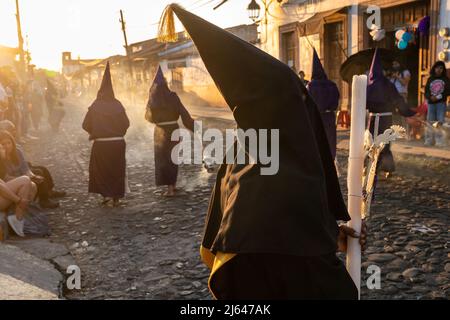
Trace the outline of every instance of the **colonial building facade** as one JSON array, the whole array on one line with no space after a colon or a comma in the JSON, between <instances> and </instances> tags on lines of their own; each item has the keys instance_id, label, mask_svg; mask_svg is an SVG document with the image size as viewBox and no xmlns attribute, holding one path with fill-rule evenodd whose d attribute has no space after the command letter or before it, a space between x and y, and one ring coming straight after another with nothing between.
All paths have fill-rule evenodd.
<instances>
[{"instance_id":1,"label":"colonial building facade","mask_svg":"<svg viewBox=\"0 0 450 320\"><path fill-rule=\"evenodd\" d=\"M147 93L150 84L156 72L158 65L161 65L162 69L171 89L181 94L186 93L192 98L194 98L193 103L201 101L217 106L226 106L225 102L205 67L193 42L183 31L178 34L178 42L172 43L162 44L153 39L131 44L131 54L130 58L132 62L135 79L135 83L142 87L139 91ZM226 30L246 41L257 45L258 36L256 24L249 25L240 25L228 28Z\"/></svg>"},{"instance_id":2,"label":"colonial building facade","mask_svg":"<svg viewBox=\"0 0 450 320\"><path fill-rule=\"evenodd\" d=\"M445 42L448 38L443 30L443 36L439 36L439 30L450 27L450 0L372 0L368 1L344 0L285 0L280 3L273 1L268 7L267 20L263 19L260 24L261 40L261 48L288 64L297 71L304 70L307 79L311 74L312 47L316 48L330 78L337 83L341 90L341 109L349 108L350 92L349 85L343 82L339 74L339 68L348 56L362 50L374 47L381 47L394 50L403 66L411 71L412 77L409 90L411 103L421 103L424 98L424 88L431 65L439 58L448 60L448 53L445 48ZM399 50L396 46L395 32L400 29L414 30L417 26L419 21L426 16L430 16L430 28L429 35L422 35L405 50ZM376 6L380 9L381 17L381 28L387 32L385 38L378 42L373 41L366 21L372 14L367 10L371 6Z\"/></svg>"}]
</instances>

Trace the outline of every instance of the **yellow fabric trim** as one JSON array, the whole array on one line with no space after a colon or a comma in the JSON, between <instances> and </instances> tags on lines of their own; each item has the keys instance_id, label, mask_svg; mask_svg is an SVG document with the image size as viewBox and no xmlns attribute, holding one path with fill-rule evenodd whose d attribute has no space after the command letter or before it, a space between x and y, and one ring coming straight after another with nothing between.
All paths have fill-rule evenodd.
<instances>
[{"instance_id":1,"label":"yellow fabric trim","mask_svg":"<svg viewBox=\"0 0 450 320\"><path fill-rule=\"evenodd\" d=\"M200 256L202 261L210 270L213 268L215 256L211 251L202 246L200 248Z\"/></svg>"},{"instance_id":2,"label":"yellow fabric trim","mask_svg":"<svg viewBox=\"0 0 450 320\"><path fill-rule=\"evenodd\" d=\"M216 272L225 264L237 255L235 254L229 253L217 252L214 262L213 267L211 271L210 278L211 280L211 278L215 272Z\"/></svg>"},{"instance_id":3,"label":"yellow fabric trim","mask_svg":"<svg viewBox=\"0 0 450 320\"><path fill-rule=\"evenodd\" d=\"M201 259L206 266L211 270L210 275L208 281L208 287L215 300L217 299L211 287L211 280L214 274L224 265L236 256L236 254L219 252L215 255L209 250L201 245L200 249L200 253Z\"/></svg>"},{"instance_id":4,"label":"yellow fabric trim","mask_svg":"<svg viewBox=\"0 0 450 320\"><path fill-rule=\"evenodd\" d=\"M214 262L213 267L208 280L208 287L210 291L213 296L213 298L217 300L217 298L211 286L211 282L212 278L217 271L228 262L236 256L236 254L229 253L217 252Z\"/></svg>"}]
</instances>

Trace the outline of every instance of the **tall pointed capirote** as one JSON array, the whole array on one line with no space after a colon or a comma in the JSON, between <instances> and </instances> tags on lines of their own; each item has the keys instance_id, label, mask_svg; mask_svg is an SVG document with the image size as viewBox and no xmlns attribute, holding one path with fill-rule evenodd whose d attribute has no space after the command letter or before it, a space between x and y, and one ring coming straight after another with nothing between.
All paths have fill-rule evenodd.
<instances>
[{"instance_id":1,"label":"tall pointed capirote","mask_svg":"<svg viewBox=\"0 0 450 320\"><path fill-rule=\"evenodd\" d=\"M109 60L106 65L101 84L97 94L97 99L104 100L111 100L115 99L112 83L110 69L110 67Z\"/></svg>"},{"instance_id":2,"label":"tall pointed capirote","mask_svg":"<svg viewBox=\"0 0 450 320\"><path fill-rule=\"evenodd\" d=\"M321 80L328 79L328 78L321 62L315 48L313 48L313 61L312 72L312 76L311 80Z\"/></svg>"}]
</instances>

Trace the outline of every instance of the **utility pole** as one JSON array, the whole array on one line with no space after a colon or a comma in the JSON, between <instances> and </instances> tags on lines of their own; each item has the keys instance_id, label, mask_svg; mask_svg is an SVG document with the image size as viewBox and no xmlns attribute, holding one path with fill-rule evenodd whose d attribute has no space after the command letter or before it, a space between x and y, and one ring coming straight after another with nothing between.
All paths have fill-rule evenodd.
<instances>
[{"instance_id":1,"label":"utility pole","mask_svg":"<svg viewBox=\"0 0 450 320\"><path fill-rule=\"evenodd\" d=\"M18 47L20 60L19 62L20 66L19 69L22 76L26 75L25 74L25 61L24 46L24 42L22 34L21 23L20 17L19 0L16 0L16 20L17 24L18 42Z\"/></svg>"},{"instance_id":2,"label":"utility pole","mask_svg":"<svg viewBox=\"0 0 450 320\"><path fill-rule=\"evenodd\" d=\"M26 69L29 75L31 75L33 74L32 71L30 62L32 61L29 49L29 43L28 36L26 33L26 41L25 39L26 45L26 50L24 52L26 55L25 59L26 63Z\"/></svg>"},{"instance_id":3,"label":"utility pole","mask_svg":"<svg viewBox=\"0 0 450 320\"><path fill-rule=\"evenodd\" d=\"M123 12L124 11L120 10L120 20L122 28L124 39L125 47L126 51L126 55L128 59L129 68L129 72L132 80L133 78L133 72L132 65L128 43L126 29L125 22L123 16Z\"/></svg>"}]
</instances>

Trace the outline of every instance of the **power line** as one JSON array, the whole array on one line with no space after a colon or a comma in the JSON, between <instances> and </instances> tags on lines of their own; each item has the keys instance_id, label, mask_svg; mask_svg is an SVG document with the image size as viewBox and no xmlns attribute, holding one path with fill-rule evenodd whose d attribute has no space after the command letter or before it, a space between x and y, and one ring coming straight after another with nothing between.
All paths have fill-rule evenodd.
<instances>
[{"instance_id":1,"label":"power line","mask_svg":"<svg viewBox=\"0 0 450 320\"><path fill-rule=\"evenodd\" d=\"M187 7L189 9L199 3L205 0L197 0L195 1Z\"/></svg>"},{"instance_id":2,"label":"power line","mask_svg":"<svg viewBox=\"0 0 450 320\"><path fill-rule=\"evenodd\" d=\"M25 73L26 72L25 67L26 61L25 63L24 43L24 42L22 34L21 22L19 4L19 0L15 0L16 8L16 22L17 26L18 44L19 53L20 59L20 63L21 73Z\"/></svg>"},{"instance_id":3,"label":"power line","mask_svg":"<svg viewBox=\"0 0 450 320\"><path fill-rule=\"evenodd\" d=\"M227 2L229 0L222 0L219 4L214 7L213 10L216 10L217 9Z\"/></svg>"},{"instance_id":4,"label":"power line","mask_svg":"<svg viewBox=\"0 0 450 320\"><path fill-rule=\"evenodd\" d=\"M199 9L217 0L208 0L208 1L194 8L190 8L189 10L191 11Z\"/></svg>"}]
</instances>

